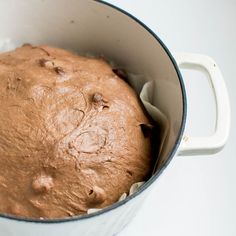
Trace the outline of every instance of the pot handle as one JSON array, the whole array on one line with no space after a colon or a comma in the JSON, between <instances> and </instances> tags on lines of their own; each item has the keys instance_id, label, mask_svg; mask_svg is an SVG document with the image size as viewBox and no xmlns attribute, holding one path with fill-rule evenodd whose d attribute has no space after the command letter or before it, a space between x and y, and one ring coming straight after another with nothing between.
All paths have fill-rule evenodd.
<instances>
[{"instance_id":1,"label":"pot handle","mask_svg":"<svg viewBox=\"0 0 236 236\"><path fill-rule=\"evenodd\" d=\"M214 95L216 107L216 122L215 131L213 135L206 137L192 137L184 134L182 139L181 144L179 155L204 155L213 154L219 152L224 146L227 140L229 135L230 125L230 104L226 86L224 80L220 71L218 67L213 59L205 55L184 53L176 53L175 58L179 67L192 69L199 70L205 69L208 73L212 91Z\"/></svg>"}]
</instances>

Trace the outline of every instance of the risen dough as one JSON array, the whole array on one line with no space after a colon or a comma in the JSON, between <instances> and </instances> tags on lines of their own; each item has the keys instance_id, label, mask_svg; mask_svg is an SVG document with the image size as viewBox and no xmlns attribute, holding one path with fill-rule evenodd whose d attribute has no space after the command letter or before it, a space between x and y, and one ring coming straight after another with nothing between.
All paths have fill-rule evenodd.
<instances>
[{"instance_id":1,"label":"risen dough","mask_svg":"<svg viewBox=\"0 0 236 236\"><path fill-rule=\"evenodd\" d=\"M35 218L58 218L86 213L88 208L103 208L117 201L121 194L128 191L131 185L136 182L145 180L150 172L151 168L151 149L150 138L142 132L142 124L150 124L135 93L130 86L113 72L111 66L102 59L95 59L78 56L64 50L47 46L34 47L30 45L26 45L11 52L0 54L0 212Z\"/></svg>"}]
</instances>

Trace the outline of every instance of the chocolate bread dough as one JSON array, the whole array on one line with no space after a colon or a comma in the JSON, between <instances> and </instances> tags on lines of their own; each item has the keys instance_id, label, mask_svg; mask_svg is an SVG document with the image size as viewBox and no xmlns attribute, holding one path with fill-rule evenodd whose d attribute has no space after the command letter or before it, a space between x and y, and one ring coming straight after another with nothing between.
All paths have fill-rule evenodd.
<instances>
[{"instance_id":1,"label":"chocolate bread dough","mask_svg":"<svg viewBox=\"0 0 236 236\"><path fill-rule=\"evenodd\" d=\"M89 58L78 56L64 50L47 46L34 47L28 44L11 52L0 54L0 212L4 213L33 218L58 218L77 215L86 213L88 208L103 208L117 201L122 193L127 192L133 183L145 180L151 171L151 150L150 137L142 131L146 124L148 128L150 122L144 112L136 94L131 87L113 72L111 66L102 59Z\"/></svg>"}]
</instances>

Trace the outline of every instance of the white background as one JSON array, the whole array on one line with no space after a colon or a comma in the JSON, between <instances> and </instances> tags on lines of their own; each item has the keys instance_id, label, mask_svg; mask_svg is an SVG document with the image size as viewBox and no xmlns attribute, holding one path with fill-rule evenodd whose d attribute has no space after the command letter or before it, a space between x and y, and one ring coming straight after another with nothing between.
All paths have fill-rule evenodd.
<instances>
[{"instance_id":1,"label":"white background","mask_svg":"<svg viewBox=\"0 0 236 236\"><path fill-rule=\"evenodd\" d=\"M236 128L235 124L236 116L236 31L236 0L230 0L145 0L137 0L133 1L121 0L110 0L109 2L120 7L134 15L141 20L155 32L156 32L172 52L191 52L209 55L217 62L225 79L231 101L232 117L231 132L228 143L223 151L213 156L175 157L160 179L155 188L147 199L139 213L136 217L119 236L158 236L224 236L236 236L236 230ZM209 86L205 78L201 73L186 71L183 74L187 89L189 110L187 132L193 135L208 135L214 130L214 117L215 113L214 102Z\"/></svg>"}]
</instances>

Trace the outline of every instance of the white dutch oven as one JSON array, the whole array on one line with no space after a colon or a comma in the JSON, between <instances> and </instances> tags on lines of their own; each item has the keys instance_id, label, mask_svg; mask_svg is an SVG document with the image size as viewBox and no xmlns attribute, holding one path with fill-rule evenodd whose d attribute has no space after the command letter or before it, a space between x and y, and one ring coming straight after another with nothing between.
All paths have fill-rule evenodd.
<instances>
[{"instance_id":1,"label":"white dutch oven","mask_svg":"<svg viewBox=\"0 0 236 236\"><path fill-rule=\"evenodd\" d=\"M215 62L207 56L188 54L177 54L175 59L160 39L140 21L124 11L104 2L89 0L61 0L57 1L43 0L39 1L15 0L2 0L0 4L0 42L10 40L15 46L19 46L26 42L37 44L48 44L76 51L101 53L134 73L142 74L147 78L155 79L158 89L154 103L167 116L170 128L165 144L165 150L161 158L159 172L152 177L139 191L121 202L93 214L58 220L33 220L14 217L4 215L0 215L0 236L65 236L101 236L114 235L123 229L136 213L150 189L156 183L159 176L171 160L177 153L182 155L211 154L220 151L226 142L229 133L230 117L230 110L227 92L222 76ZM188 137L184 132L185 122L187 113L186 96L183 81L179 69L179 65L194 68L204 68L208 73L215 97L217 112L215 133L209 137Z\"/></svg>"}]
</instances>

